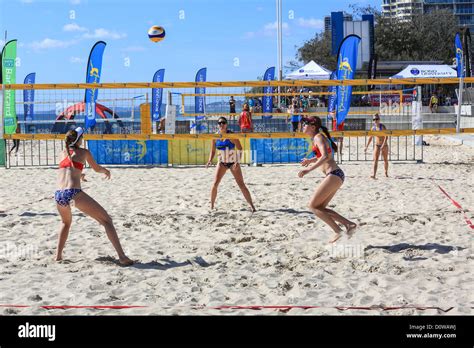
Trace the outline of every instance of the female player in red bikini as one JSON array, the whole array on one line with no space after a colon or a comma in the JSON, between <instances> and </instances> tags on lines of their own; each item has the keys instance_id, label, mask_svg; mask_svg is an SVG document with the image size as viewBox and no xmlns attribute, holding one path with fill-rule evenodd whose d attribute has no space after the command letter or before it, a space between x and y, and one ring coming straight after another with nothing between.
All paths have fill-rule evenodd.
<instances>
[{"instance_id":1,"label":"female player in red bikini","mask_svg":"<svg viewBox=\"0 0 474 348\"><path fill-rule=\"evenodd\" d=\"M86 149L81 148L83 131L80 126L74 130L67 131L65 139L66 148L63 154L63 158L59 165L59 174L58 183L59 189L55 193L55 199L57 204L57 208L61 216L62 222L61 228L59 234L56 257L56 261L62 260L62 253L68 236L72 221L71 205L72 201L76 207L84 213L90 216L99 222L105 229L107 235L113 246L118 254L119 262L123 265L130 265L134 262L126 256L122 248L112 220L103 207L88 195L82 191L80 182L83 177L82 170L86 161L92 168L96 172L105 174L106 178L110 180L110 171L96 163L91 153Z\"/></svg>"},{"instance_id":2,"label":"female player in red bikini","mask_svg":"<svg viewBox=\"0 0 474 348\"><path fill-rule=\"evenodd\" d=\"M342 235L342 230L338 223L342 224L346 229L347 237L351 238L357 225L334 211L326 207L342 185L345 178L344 172L339 168L334 159L334 153L337 152L337 146L331 138L327 128L322 126L321 121L319 117L309 117L303 119L303 132L309 136L312 140L313 147L312 147L315 157L309 159L305 158L301 161L301 165L307 167L312 163L315 163L307 169L302 170L298 174L300 178L317 168L320 168L326 176L316 190L309 203L309 207L313 212L317 216L332 228L335 234L330 243L337 241Z\"/></svg>"}]
</instances>

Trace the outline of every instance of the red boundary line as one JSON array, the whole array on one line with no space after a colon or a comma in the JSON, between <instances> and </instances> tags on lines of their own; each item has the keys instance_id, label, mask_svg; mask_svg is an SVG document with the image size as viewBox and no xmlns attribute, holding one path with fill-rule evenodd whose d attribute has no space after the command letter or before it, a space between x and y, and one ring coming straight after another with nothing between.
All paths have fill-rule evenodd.
<instances>
[{"instance_id":1,"label":"red boundary line","mask_svg":"<svg viewBox=\"0 0 474 348\"><path fill-rule=\"evenodd\" d=\"M468 226L472 229L474 229L474 225L471 221L467 216L466 213L460 204L452 198L451 197L441 186L437 185L441 191L453 204L461 213L463 213L464 218Z\"/></svg>"}]
</instances>

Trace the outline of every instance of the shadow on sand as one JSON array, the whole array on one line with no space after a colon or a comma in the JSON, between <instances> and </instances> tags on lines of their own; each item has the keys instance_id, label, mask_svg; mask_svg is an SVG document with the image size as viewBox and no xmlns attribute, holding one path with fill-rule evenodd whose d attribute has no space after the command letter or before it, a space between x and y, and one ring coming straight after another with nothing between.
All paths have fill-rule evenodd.
<instances>
[{"instance_id":1,"label":"shadow on sand","mask_svg":"<svg viewBox=\"0 0 474 348\"><path fill-rule=\"evenodd\" d=\"M428 243L424 245L416 245L405 243L400 243L400 244L385 246L375 246L369 245L363 250L379 249L383 249L393 253L397 253L406 250L410 249L421 250L429 250L427 251L433 250L440 254L446 254L453 251L460 251L466 248L458 247L454 246L442 245L435 243ZM413 258L409 260L416 260Z\"/></svg>"},{"instance_id":2,"label":"shadow on sand","mask_svg":"<svg viewBox=\"0 0 474 348\"><path fill-rule=\"evenodd\" d=\"M141 269L166 270L178 267L193 266L208 267L213 265L216 263L209 263L199 256L192 259L181 262L177 262L172 260L168 258L164 258L157 261L156 260L145 263L137 261L132 265L126 267ZM119 260L109 256L104 257L99 257L94 260L107 263L113 263L117 265L122 266L119 262Z\"/></svg>"},{"instance_id":3,"label":"shadow on sand","mask_svg":"<svg viewBox=\"0 0 474 348\"><path fill-rule=\"evenodd\" d=\"M301 211L290 208L286 208L286 209L281 208L279 209L275 209L271 210L267 209L259 209L258 212L268 212L273 213L280 212L285 213L298 215L303 214L312 215L314 214L309 211Z\"/></svg>"}]
</instances>

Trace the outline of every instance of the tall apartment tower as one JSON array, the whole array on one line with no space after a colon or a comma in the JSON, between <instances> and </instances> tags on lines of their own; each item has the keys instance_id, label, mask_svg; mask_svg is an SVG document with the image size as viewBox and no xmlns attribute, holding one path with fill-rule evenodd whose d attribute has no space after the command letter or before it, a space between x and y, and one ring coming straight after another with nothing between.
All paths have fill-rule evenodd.
<instances>
[{"instance_id":1,"label":"tall apartment tower","mask_svg":"<svg viewBox=\"0 0 474 348\"><path fill-rule=\"evenodd\" d=\"M329 32L331 31L332 24L331 23L331 16L325 16L324 19L324 31ZM344 14L344 21L353 21L353 16L349 14Z\"/></svg>"},{"instance_id":2,"label":"tall apartment tower","mask_svg":"<svg viewBox=\"0 0 474 348\"><path fill-rule=\"evenodd\" d=\"M456 16L460 27L469 27L471 31L474 30L474 0L383 0L382 7L382 12L384 16L401 19L402 20L409 20L412 15L427 13L440 10L448 10Z\"/></svg>"},{"instance_id":3,"label":"tall apartment tower","mask_svg":"<svg viewBox=\"0 0 474 348\"><path fill-rule=\"evenodd\" d=\"M423 0L383 0L382 9L382 14L385 16L402 20L410 20L411 16L423 13Z\"/></svg>"}]
</instances>

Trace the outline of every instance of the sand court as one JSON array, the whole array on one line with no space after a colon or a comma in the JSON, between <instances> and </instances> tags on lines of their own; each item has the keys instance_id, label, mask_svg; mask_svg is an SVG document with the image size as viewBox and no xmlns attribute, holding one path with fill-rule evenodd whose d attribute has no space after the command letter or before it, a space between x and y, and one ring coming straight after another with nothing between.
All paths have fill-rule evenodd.
<instances>
[{"instance_id":1,"label":"sand court","mask_svg":"<svg viewBox=\"0 0 474 348\"><path fill-rule=\"evenodd\" d=\"M62 262L53 262L60 219L53 202L57 170L41 168L1 170L0 193L0 240L2 254L0 258L0 305L25 305L30 307L7 307L0 309L3 314L121 314L380 314L444 314L442 309L451 308L447 313L457 315L472 314L474 286L472 271L472 231L459 211L439 189L438 184L464 208L466 216L473 221L474 191L473 171L474 149L464 145L455 145L439 137L427 137L431 145L425 148L424 163L391 163L389 178L370 179L371 162L341 164L347 180L330 205L360 225L352 239L342 238L332 246L327 243L333 232L309 211L306 204L323 175L316 171L301 179L297 177L299 165L269 165L241 168L258 211L251 213L231 174L227 173L220 186L215 211L209 211L209 193L215 168L191 167L169 168L111 168L112 180L106 181L88 169L83 189L105 207L112 217L125 250L137 263L130 267L117 266L114 252L100 224L73 208L73 223ZM320 306L324 308L294 309L284 312L269 308L257 312L247 309L213 309L208 307L225 306ZM46 309L39 307L57 305L145 306L143 308L109 309ZM437 307L441 309L343 310L332 307L408 306Z\"/></svg>"}]
</instances>

